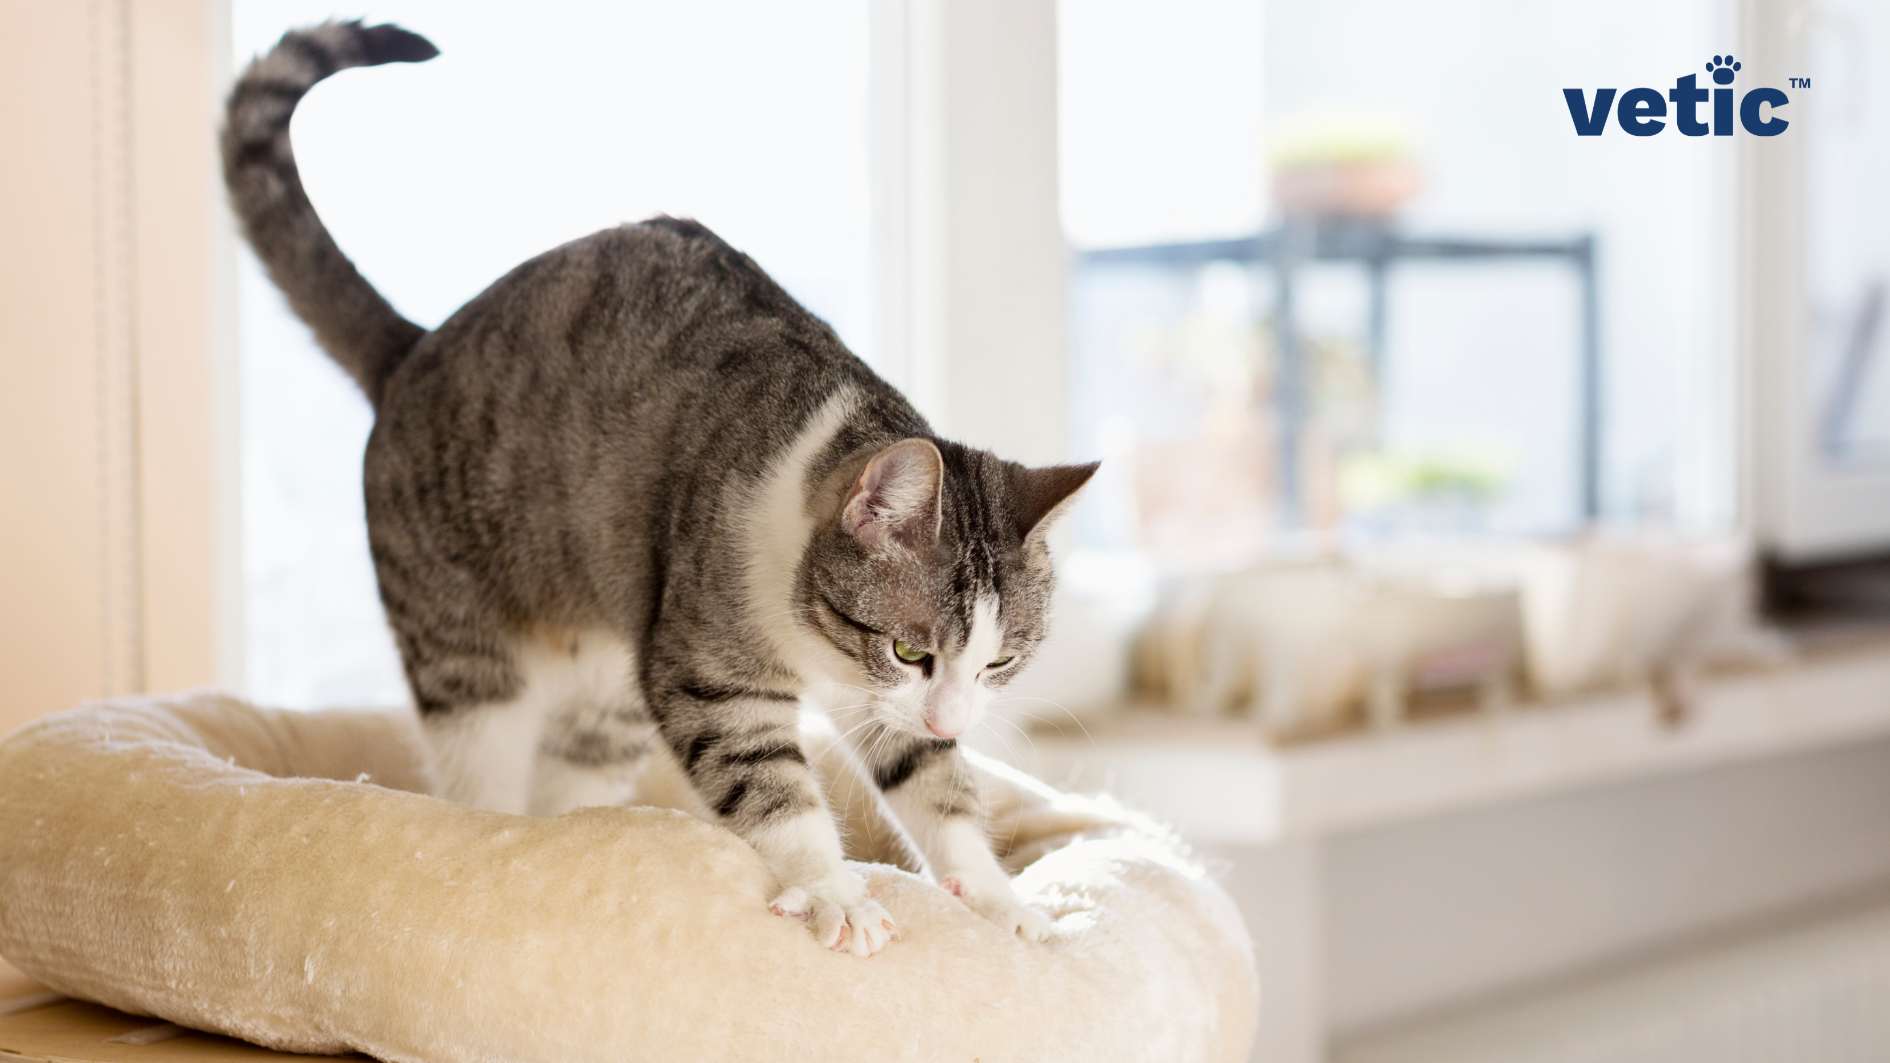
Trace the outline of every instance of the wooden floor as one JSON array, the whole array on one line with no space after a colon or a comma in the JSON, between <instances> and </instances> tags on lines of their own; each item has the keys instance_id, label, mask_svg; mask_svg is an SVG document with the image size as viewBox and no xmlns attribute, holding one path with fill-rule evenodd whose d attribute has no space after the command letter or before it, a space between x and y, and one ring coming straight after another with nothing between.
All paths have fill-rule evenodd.
<instances>
[{"instance_id":1,"label":"wooden floor","mask_svg":"<svg viewBox=\"0 0 1890 1063\"><path fill-rule=\"evenodd\" d=\"M146 1017L136 1017L47 992L0 959L0 1061L27 1061L31 1063L76 1063L81 1060L102 1063L189 1063L193 1061L221 1061L225 1063L254 1063L269 1060L332 1060L338 1058L279 1054L230 1039L189 1031Z\"/></svg>"}]
</instances>

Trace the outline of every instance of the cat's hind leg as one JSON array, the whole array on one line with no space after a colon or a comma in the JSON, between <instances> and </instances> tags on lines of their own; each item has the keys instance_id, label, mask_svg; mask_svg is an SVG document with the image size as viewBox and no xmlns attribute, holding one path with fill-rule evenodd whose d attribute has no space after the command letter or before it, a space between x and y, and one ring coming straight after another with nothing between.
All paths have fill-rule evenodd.
<instances>
[{"instance_id":1,"label":"cat's hind leg","mask_svg":"<svg viewBox=\"0 0 1890 1063\"><path fill-rule=\"evenodd\" d=\"M527 698L516 697L506 700L459 706L422 715L422 723L433 757L440 796L456 803L491 811L522 813L530 810L536 766L535 753L543 727L543 708Z\"/></svg>"},{"instance_id":2,"label":"cat's hind leg","mask_svg":"<svg viewBox=\"0 0 1890 1063\"><path fill-rule=\"evenodd\" d=\"M544 726L546 706L529 690L518 662L518 638L475 606L479 599L455 571L394 556L377 542L375 554L382 598L433 759L440 797L487 811L527 812L536 751Z\"/></svg>"},{"instance_id":3,"label":"cat's hind leg","mask_svg":"<svg viewBox=\"0 0 1890 1063\"><path fill-rule=\"evenodd\" d=\"M633 799L641 772L659 739L637 684L634 657L623 641L600 631L563 634L554 642L526 655L529 685L545 684L561 702L548 717L537 748L529 809L533 815L554 816L577 808L625 805Z\"/></svg>"}]
</instances>

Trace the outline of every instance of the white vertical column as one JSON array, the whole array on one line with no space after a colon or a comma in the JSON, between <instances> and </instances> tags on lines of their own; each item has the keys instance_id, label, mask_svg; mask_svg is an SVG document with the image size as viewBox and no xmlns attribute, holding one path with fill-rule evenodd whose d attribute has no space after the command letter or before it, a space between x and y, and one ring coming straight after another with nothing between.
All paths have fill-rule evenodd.
<instances>
[{"instance_id":1,"label":"white vertical column","mask_svg":"<svg viewBox=\"0 0 1890 1063\"><path fill-rule=\"evenodd\" d=\"M1803 272L1802 138L1743 138L1740 142L1737 196L1741 383L1739 404L1742 426L1742 524L1768 547L1790 547L1796 535L1788 516L1799 504L1792 489L1804 471L1793 462L1796 445L1805 428L1797 415L1803 407L1802 374L1790 371L1802 338ZM1773 57L1799 54L1796 34L1787 34L1781 5L1770 0L1742 0L1739 13L1742 45L1750 62L1755 48L1775 40L1792 42L1792 47L1771 44L1772 66L1784 66Z\"/></svg>"},{"instance_id":2,"label":"white vertical column","mask_svg":"<svg viewBox=\"0 0 1890 1063\"><path fill-rule=\"evenodd\" d=\"M883 286L880 303L882 363L942 433L1021 461L1042 462L1063 458L1068 436L1064 276L1066 255L1057 201L1056 10L1054 0L905 0L875 7L876 211Z\"/></svg>"}]
</instances>

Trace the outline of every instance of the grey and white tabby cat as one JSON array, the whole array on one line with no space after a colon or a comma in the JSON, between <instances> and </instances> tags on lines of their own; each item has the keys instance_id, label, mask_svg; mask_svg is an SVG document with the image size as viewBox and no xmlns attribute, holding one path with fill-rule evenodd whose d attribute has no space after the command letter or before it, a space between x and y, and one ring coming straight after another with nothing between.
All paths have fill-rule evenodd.
<instances>
[{"instance_id":1,"label":"grey and white tabby cat","mask_svg":"<svg viewBox=\"0 0 1890 1063\"><path fill-rule=\"evenodd\" d=\"M290 33L244 72L230 96L222 145L226 180L249 241L292 306L378 410L364 465L367 516L380 593L450 797L479 807L542 814L627 800L640 762L661 741L720 820L752 844L781 881L774 911L806 918L821 944L867 956L891 939L894 924L843 862L840 839L796 737L800 700L860 713L854 745L937 878L979 912L1027 938L1042 938L1048 920L1018 902L984 835L973 780L954 745L1042 641L1053 576L1045 529L1096 466L1029 468L936 437L916 411L748 258L693 221L661 218L584 237L519 265L430 333L399 316L340 252L306 198L289 145L290 113L311 85L343 68L432 58L433 45L400 27L329 23Z\"/></svg>"}]
</instances>

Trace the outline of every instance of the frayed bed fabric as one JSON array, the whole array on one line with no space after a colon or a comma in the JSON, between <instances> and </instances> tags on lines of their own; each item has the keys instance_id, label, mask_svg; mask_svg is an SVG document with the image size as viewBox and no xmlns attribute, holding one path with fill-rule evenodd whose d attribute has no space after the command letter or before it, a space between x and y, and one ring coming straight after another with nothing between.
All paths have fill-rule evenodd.
<instances>
[{"instance_id":1,"label":"frayed bed fabric","mask_svg":"<svg viewBox=\"0 0 1890 1063\"><path fill-rule=\"evenodd\" d=\"M593 809L545 820L470 811L433 798L418 728L398 712L272 712L217 694L96 704L31 724L0 744L0 955L52 990L280 1049L324 1053L355 1050L390 1061L501 1060L1244 1060L1255 1030L1257 994L1251 944L1231 901L1168 836L1105 802L1066 796L1001 766L981 764L993 828L1028 897L1056 917L1057 935L1045 945L1016 941L903 867L894 833L828 732L811 729L807 743L875 895L899 921L902 938L872 960L830 953L765 906L774 883L742 841L690 813L686 792L658 769L644 787L655 807Z\"/></svg>"}]
</instances>

